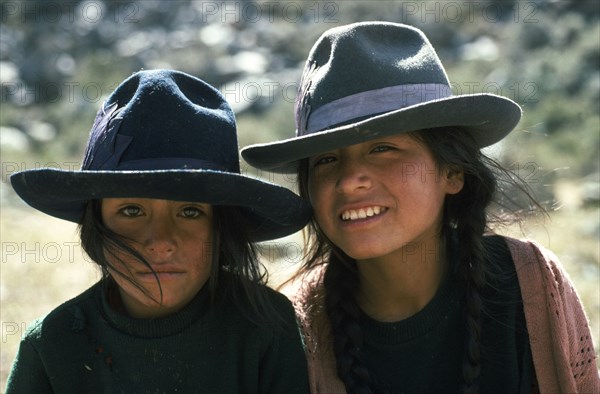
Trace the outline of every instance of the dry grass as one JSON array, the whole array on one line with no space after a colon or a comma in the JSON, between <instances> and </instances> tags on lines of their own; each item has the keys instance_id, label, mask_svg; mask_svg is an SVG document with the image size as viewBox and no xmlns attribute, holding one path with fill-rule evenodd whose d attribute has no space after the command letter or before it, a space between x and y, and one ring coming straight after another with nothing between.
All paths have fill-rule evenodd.
<instances>
[{"instance_id":1,"label":"dry grass","mask_svg":"<svg viewBox=\"0 0 600 394\"><path fill-rule=\"evenodd\" d=\"M4 198L1 213L2 260L0 268L0 284L2 337L0 360L0 392L4 391L6 379L16 352L21 335L28 324L36 318L42 316L63 302L77 295L99 279L95 266L84 259L78 245L75 225L37 213L26 207L15 208L7 204ZM579 210L553 213L550 221L544 224L530 222L525 228L525 234L518 232L517 237L527 236L537 240L557 254L566 268L579 292L591 322L592 332L597 346L600 335L600 301L599 284L600 280L599 209L585 211ZM274 283L280 282L293 271L294 267L289 260L281 265L269 265ZM301 238L294 237L285 240L290 248L300 244ZM288 253L297 253L288 249ZM514 229L510 234L515 235Z\"/></svg>"}]
</instances>

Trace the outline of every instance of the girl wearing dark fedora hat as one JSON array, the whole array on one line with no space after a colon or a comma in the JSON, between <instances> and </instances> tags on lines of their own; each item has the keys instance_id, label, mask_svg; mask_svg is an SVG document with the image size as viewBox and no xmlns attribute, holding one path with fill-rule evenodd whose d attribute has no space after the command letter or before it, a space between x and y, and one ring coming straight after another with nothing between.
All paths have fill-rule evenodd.
<instances>
[{"instance_id":1,"label":"girl wearing dark fedora hat","mask_svg":"<svg viewBox=\"0 0 600 394\"><path fill-rule=\"evenodd\" d=\"M240 175L236 127L233 112L220 93L210 85L190 75L169 69L138 72L120 84L100 109L92 128L81 170L37 169L16 173L10 178L15 191L31 206L50 215L79 223L82 248L102 270L102 278L97 284L31 325L24 335L8 381L7 393L73 392L134 393L148 392L269 393L308 392L306 363L292 305L284 296L266 287L256 254L255 242L286 236L302 228L310 218L310 207L288 189Z\"/></svg>"},{"instance_id":2,"label":"girl wearing dark fedora hat","mask_svg":"<svg viewBox=\"0 0 600 394\"><path fill-rule=\"evenodd\" d=\"M518 124L522 109L511 100L492 94L452 95L446 73L434 49L420 30L399 23L367 22L333 28L324 33L309 52L296 103L296 138L243 148L242 155L248 163L264 170L298 173L299 193L313 205L314 215L308 229L308 256L297 277L302 280L293 299L306 342L311 390L315 393L430 393L453 392L512 393L551 392L600 392L594 349L587 320L575 290L555 256L533 241L522 241L492 234L488 224L493 217L489 206L497 196L520 190L530 197L525 184L508 178L511 192L499 180L509 173L480 150L502 139Z\"/></svg>"}]
</instances>

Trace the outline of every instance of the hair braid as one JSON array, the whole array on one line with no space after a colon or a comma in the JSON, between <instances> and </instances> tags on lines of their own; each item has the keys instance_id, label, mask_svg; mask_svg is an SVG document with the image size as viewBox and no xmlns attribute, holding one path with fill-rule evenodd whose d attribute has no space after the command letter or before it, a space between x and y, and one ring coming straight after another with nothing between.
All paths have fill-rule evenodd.
<instances>
[{"instance_id":1,"label":"hair braid","mask_svg":"<svg viewBox=\"0 0 600 394\"><path fill-rule=\"evenodd\" d=\"M359 323L360 310L355 300L354 295L359 285L358 274L355 263L344 263L338 253L331 253L329 264L324 277L324 283L327 290L326 295L326 309L331 322L334 340L334 350L336 357L338 375L345 385L348 393L369 394L373 392L370 387L371 377L361 358L360 352L363 344L363 333Z\"/></svg>"},{"instance_id":2,"label":"hair braid","mask_svg":"<svg viewBox=\"0 0 600 394\"><path fill-rule=\"evenodd\" d=\"M464 187L458 194L447 196L445 207L444 224L446 239L458 246L458 257L457 272L463 285L465 302L464 317L466 332L464 347L462 371L463 384L460 390L464 393L478 393L478 380L481 368L481 348L483 303L481 295L487 281L486 252L483 245L483 236L487 226L486 209L494 197L497 186L496 178L490 168L485 164L486 160L475 143L456 129L450 133L422 133L420 137L425 141L432 151L440 168L459 169L464 175ZM430 138L436 138L438 143L431 143ZM457 143L455 139L460 139L463 143Z\"/></svg>"},{"instance_id":3,"label":"hair braid","mask_svg":"<svg viewBox=\"0 0 600 394\"><path fill-rule=\"evenodd\" d=\"M485 213L472 210L472 216L467 219L463 229L458 231L457 235L460 241L460 245L458 270L464 284L464 293L465 305L464 314L467 333L465 338L464 349L464 356L462 370L463 380L462 393L476 393L478 389L478 379L480 371L481 341L481 318L483 305L481 295L486 282L486 277L484 267L484 253L482 241L483 227L485 223Z\"/></svg>"}]
</instances>

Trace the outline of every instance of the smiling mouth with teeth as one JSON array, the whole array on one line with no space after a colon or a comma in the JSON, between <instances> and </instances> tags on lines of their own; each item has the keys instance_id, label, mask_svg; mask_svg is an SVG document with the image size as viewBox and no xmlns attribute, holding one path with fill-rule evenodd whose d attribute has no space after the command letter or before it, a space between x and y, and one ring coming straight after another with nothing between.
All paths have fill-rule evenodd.
<instances>
[{"instance_id":1,"label":"smiling mouth with teeth","mask_svg":"<svg viewBox=\"0 0 600 394\"><path fill-rule=\"evenodd\" d=\"M341 215L341 219L344 221L363 219L370 217L376 216L384 212L386 208L378 206L371 207L363 208L356 210L350 210L344 211Z\"/></svg>"}]
</instances>

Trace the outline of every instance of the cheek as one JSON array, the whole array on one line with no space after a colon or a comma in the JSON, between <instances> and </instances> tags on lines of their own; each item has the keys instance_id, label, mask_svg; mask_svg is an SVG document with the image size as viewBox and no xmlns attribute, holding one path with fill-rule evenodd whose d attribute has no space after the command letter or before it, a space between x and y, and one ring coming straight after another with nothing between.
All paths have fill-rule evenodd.
<instances>
[{"instance_id":1,"label":"cheek","mask_svg":"<svg viewBox=\"0 0 600 394\"><path fill-rule=\"evenodd\" d=\"M204 243L198 244L191 249L190 249L188 254L197 262L198 266L203 267L210 267L213 257L213 246L212 242L206 241Z\"/></svg>"},{"instance_id":2,"label":"cheek","mask_svg":"<svg viewBox=\"0 0 600 394\"><path fill-rule=\"evenodd\" d=\"M212 260L214 244L211 231L207 229L198 229L198 231L191 234L192 236L182 245L185 245L184 252L190 258L202 265L209 264Z\"/></svg>"},{"instance_id":3,"label":"cheek","mask_svg":"<svg viewBox=\"0 0 600 394\"><path fill-rule=\"evenodd\" d=\"M307 186L308 196L310 202L314 207L318 207L325 203L327 203L328 199L329 189L330 184L322 177L310 176Z\"/></svg>"},{"instance_id":4,"label":"cheek","mask_svg":"<svg viewBox=\"0 0 600 394\"><path fill-rule=\"evenodd\" d=\"M137 264L143 264L132 255L132 254L120 249L118 249L111 251L106 248L104 250L104 256L111 266L123 273L126 274L129 269L133 266ZM128 245L138 251L141 255L141 253L138 249L131 245Z\"/></svg>"},{"instance_id":5,"label":"cheek","mask_svg":"<svg viewBox=\"0 0 600 394\"><path fill-rule=\"evenodd\" d=\"M327 210L327 206L330 199L327 198L327 193L324 187L320 185L316 186L312 184L309 184L308 191L308 195L309 201L313 209L314 216L317 222L321 222L324 217Z\"/></svg>"}]
</instances>

